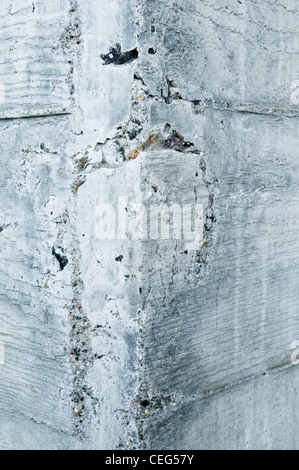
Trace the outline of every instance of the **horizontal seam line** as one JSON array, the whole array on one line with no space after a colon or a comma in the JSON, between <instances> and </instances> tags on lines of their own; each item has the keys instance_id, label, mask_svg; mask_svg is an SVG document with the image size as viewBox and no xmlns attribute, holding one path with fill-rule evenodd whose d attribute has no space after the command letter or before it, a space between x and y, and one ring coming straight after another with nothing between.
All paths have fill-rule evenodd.
<instances>
[{"instance_id":1,"label":"horizontal seam line","mask_svg":"<svg viewBox=\"0 0 299 470\"><path fill-rule=\"evenodd\" d=\"M51 117L55 117L71 115L73 113L69 112L60 112L62 113L43 114L30 115L16 116L10 116L4 117L0 116L0 121L16 120L23 119L35 119Z\"/></svg>"}]
</instances>

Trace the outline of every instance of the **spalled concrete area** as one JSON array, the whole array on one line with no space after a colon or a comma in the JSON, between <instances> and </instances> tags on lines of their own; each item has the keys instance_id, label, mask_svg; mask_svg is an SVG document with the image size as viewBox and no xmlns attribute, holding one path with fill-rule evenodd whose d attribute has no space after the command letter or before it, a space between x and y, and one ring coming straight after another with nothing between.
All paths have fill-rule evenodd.
<instances>
[{"instance_id":1,"label":"spalled concrete area","mask_svg":"<svg viewBox=\"0 0 299 470\"><path fill-rule=\"evenodd\" d=\"M1 0L0 132L1 186L0 246L0 342L5 345L5 363L0 365L0 449L298 449L298 366L291 364L292 342L299 340L298 319L298 103L295 84L299 79L298 1L292 0L269 1L157 0L52 0ZM191 247L184 239L153 239L143 230L148 219L139 216L144 208L181 205L203 205L202 234ZM127 236L102 238L104 204L120 235L124 216L128 222ZM166 217L166 222L172 229L173 219Z\"/></svg>"}]
</instances>

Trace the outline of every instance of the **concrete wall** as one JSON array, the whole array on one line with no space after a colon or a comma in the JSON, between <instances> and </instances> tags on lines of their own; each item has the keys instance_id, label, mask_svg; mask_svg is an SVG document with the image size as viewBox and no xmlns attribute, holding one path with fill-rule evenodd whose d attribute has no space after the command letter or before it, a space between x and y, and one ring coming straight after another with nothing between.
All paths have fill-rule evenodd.
<instances>
[{"instance_id":1,"label":"concrete wall","mask_svg":"<svg viewBox=\"0 0 299 470\"><path fill-rule=\"evenodd\" d=\"M211 0L84 0L2 0L0 7L1 35L0 100L0 205L0 342L5 348L5 360L0 366L0 449L299 449L298 368L291 361L292 343L299 339L298 316L298 118L299 42L297 1ZM156 240L142 235L141 205L147 210L158 205L203 205L203 235L191 246L183 239ZM128 219L128 235L111 240L100 237L105 203Z\"/></svg>"}]
</instances>

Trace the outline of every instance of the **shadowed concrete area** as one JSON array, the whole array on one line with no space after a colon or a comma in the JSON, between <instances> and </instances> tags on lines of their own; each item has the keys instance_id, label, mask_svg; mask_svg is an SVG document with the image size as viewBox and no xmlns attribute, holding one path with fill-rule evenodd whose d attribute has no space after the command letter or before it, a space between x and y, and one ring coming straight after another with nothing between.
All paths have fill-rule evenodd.
<instances>
[{"instance_id":1,"label":"shadowed concrete area","mask_svg":"<svg viewBox=\"0 0 299 470\"><path fill-rule=\"evenodd\" d=\"M299 411L297 401L299 381L295 347L299 337L298 317L299 83L298 0L227 0L223 3L216 0L51 0L2 0L0 7L0 160L0 239L0 449L189 449L298 449ZM153 236L153 216L161 230L161 238ZM186 241L186 229L195 231L194 242ZM174 223L183 221L183 232Z\"/></svg>"}]
</instances>

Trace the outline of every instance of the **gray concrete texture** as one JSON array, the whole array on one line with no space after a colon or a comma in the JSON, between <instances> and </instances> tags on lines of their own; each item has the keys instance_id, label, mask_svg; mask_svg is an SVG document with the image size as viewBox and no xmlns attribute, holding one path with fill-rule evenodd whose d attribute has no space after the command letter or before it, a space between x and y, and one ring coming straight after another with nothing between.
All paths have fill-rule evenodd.
<instances>
[{"instance_id":1,"label":"gray concrete texture","mask_svg":"<svg viewBox=\"0 0 299 470\"><path fill-rule=\"evenodd\" d=\"M0 5L0 189L0 342L5 348L5 358L0 365L0 449L299 449L298 364L291 360L293 343L299 339L298 293L299 107L299 5L297 0L51 0L1 0ZM153 205L202 204L204 208L203 238L195 249L188 249L184 239L155 240L133 237L111 240L98 237L100 204L118 205L119 197L127 198L126 214L133 226L137 216L131 205L137 202L147 209Z\"/></svg>"}]
</instances>

